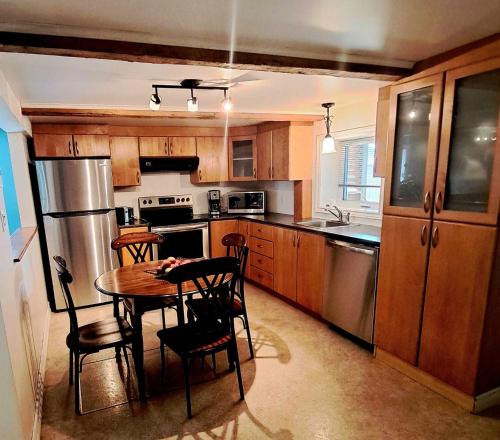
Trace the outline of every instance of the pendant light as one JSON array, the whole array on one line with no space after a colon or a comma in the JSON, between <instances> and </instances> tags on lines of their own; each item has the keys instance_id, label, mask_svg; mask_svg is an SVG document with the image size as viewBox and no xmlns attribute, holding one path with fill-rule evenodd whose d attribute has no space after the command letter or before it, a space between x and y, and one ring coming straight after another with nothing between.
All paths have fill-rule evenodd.
<instances>
[{"instance_id":1,"label":"pendant light","mask_svg":"<svg viewBox=\"0 0 500 440\"><path fill-rule=\"evenodd\" d=\"M155 88L155 91L151 96L149 104L151 110L157 111L160 110L161 101L161 97L159 96L157 88Z\"/></svg>"},{"instance_id":2,"label":"pendant light","mask_svg":"<svg viewBox=\"0 0 500 440\"><path fill-rule=\"evenodd\" d=\"M233 105L230 97L227 97L226 90L224 90L224 98L221 103L223 112L229 113L228 112L232 111Z\"/></svg>"},{"instance_id":3,"label":"pendant light","mask_svg":"<svg viewBox=\"0 0 500 440\"><path fill-rule=\"evenodd\" d=\"M330 108L336 105L332 102L328 103L322 103L322 107L326 108L327 113L325 117L325 121L327 132L322 142L322 153L325 154L332 153L336 152L335 143L334 139L330 133L332 118L330 115Z\"/></svg>"},{"instance_id":4,"label":"pendant light","mask_svg":"<svg viewBox=\"0 0 500 440\"><path fill-rule=\"evenodd\" d=\"M187 101L188 107L188 111L193 112L197 112L198 110L198 100L193 94L193 89L191 89L191 96Z\"/></svg>"}]
</instances>

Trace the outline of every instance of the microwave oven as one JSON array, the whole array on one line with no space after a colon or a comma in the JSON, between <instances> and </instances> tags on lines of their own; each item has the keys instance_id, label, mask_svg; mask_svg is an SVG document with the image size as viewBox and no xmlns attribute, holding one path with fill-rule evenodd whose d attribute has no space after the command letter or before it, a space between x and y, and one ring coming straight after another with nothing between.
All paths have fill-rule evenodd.
<instances>
[{"instance_id":1,"label":"microwave oven","mask_svg":"<svg viewBox=\"0 0 500 440\"><path fill-rule=\"evenodd\" d=\"M248 191L246 192L229 192L227 195L227 212L230 214L265 214L265 191Z\"/></svg>"}]
</instances>

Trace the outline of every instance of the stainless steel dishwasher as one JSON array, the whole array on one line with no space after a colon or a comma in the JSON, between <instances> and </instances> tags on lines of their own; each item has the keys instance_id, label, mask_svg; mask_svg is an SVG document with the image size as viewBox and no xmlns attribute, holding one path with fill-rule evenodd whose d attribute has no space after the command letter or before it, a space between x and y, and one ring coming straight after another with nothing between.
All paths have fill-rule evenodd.
<instances>
[{"instance_id":1,"label":"stainless steel dishwasher","mask_svg":"<svg viewBox=\"0 0 500 440\"><path fill-rule=\"evenodd\" d=\"M371 344L373 343L374 316L378 257L378 248L335 240L328 240L325 262L325 269L326 281L323 302L323 318L340 328L357 337Z\"/></svg>"}]
</instances>

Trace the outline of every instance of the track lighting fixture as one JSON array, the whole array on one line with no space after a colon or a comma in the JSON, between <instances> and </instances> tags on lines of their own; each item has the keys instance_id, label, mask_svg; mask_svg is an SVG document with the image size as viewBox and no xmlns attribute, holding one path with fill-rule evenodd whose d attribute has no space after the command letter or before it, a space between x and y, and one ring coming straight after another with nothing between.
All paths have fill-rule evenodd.
<instances>
[{"instance_id":1,"label":"track lighting fixture","mask_svg":"<svg viewBox=\"0 0 500 440\"><path fill-rule=\"evenodd\" d=\"M221 103L223 112L229 112L233 109L233 104L230 97L227 95L228 87L220 86L201 86L202 80L194 79L186 79L181 81L179 85L163 85L153 84L154 93L152 95L149 104L151 110L160 110L161 98L158 93L158 89L162 88L165 89L189 89L191 93L190 97L187 101L188 111L193 112L198 111L199 106L199 102L198 98L194 96L194 90L222 90L224 93L224 98Z\"/></svg>"},{"instance_id":2,"label":"track lighting fixture","mask_svg":"<svg viewBox=\"0 0 500 440\"><path fill-rule=\"evenodd\" d=\"M322 107L326 108L328 114L324 117L327 131L322 143L322 153L326 154L327 153L332 153L336 152L335 143L334 139L330 133L332 118L330 115L330 108L336 105L333 102L329 103L322 103Z\"/></svg>"},{"instance_id":3,"label":"track lighting fixture","mask_svg":"<svg viewBox=\"0 0 500 440\"><path fill-rule=\"evenodd\" d=\"M151 110L158 111L160 108L161 102L161 98L158 93L157 89L155 86L155 91L151 96L151 98L149 104Z\"/></svg>"}]
</instances>

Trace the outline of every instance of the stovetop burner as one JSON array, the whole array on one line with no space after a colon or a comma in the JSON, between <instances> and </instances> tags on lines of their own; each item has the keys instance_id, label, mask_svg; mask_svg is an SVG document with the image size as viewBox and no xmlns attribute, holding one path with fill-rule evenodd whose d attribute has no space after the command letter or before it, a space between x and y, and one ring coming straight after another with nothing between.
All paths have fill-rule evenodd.
<instances>
[{"instance_id":1,"label":"stovetop burner","mask_svg":"<svg viewBox=\"0 0 500 440\"><path fill-rule=\"evenodd\" d=\"M181 195L173 195L157 196L143 197L139 198L139 214L141 218L149 222L154 227L188 223L193 220L193 198L191 194L183 194Z\"/></svg>"}]
</instances>

